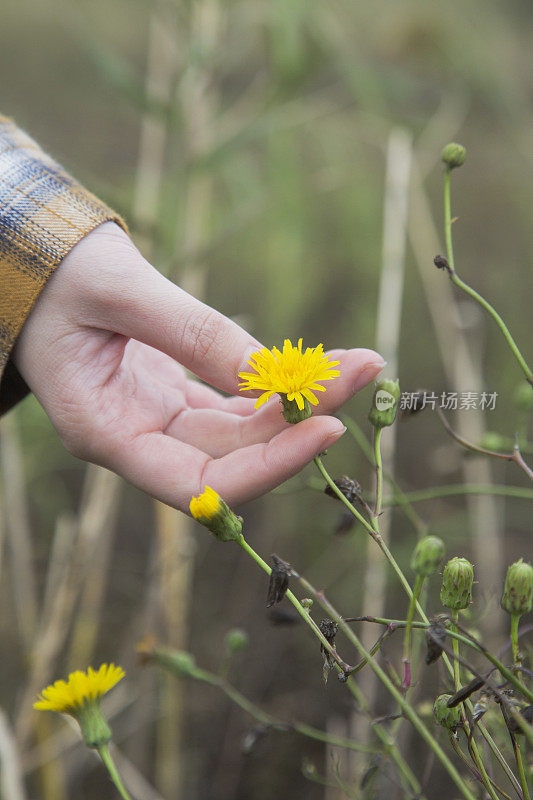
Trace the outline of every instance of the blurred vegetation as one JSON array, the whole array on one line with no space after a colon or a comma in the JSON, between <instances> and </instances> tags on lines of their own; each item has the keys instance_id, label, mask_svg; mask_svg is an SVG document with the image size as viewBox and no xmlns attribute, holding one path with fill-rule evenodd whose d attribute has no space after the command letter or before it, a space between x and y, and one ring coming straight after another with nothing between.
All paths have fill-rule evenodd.
<instances>
[{"instance_id":1,"label":"blurred vegetation","mask_svg":"<svg viewBox=\"0 0 533 800\"><path fill-rule=\"evenodd\" d=\"M414 156L438 230L442 230L441 146L453 138L468 147L467 163L453 178L455 261L462 277L495 303L526 352L530 342L533 128L533 6L524 0L401 1L315 0L127 0L81 2L4 0L0 33L1 107L92 190L124 214L140 241L148 235L133 210L141 121L149 115L166 129L165 164L151 237L153 263L178 282L198 271L206 273L205 300L228 315L235 316L269 346L289 337L334 346L373 346L381 264L386 152L391 130L402 128L412 134ZM250 649L238 657L231 679L253 700L283 718L297 717L322 728L332 716L348 719L351 702L333 679L324 690L318 646L299 626L274 626L265 611L266 583L234 549L222 547L195 528L196 555L188 608L187 645L202 665L220 661L225 631L238 625L250 634ZM240 744L250 722L211 689L195 685L187 688L181 725L182 795L189 798L271 800L279 796L319 798L325 791L302 776L298 765L306 755L325 773L328 761L320 744L269 733L244 756ZM134 644L145 632L147 595L157 590L158 543L153 502L130 487L123 487L92 659L120 661L127 669L134 697L148 709L143 720L123 712L114 724L122 750L154 781L158 687L135 665ZM264 556L275 551L303 569L349 614L361 614L365 551L362 530L345 537L331 534L339 514L336 504L296 481L296 493L274 493L242 510L252 543ZM58 516L79 513L86 466L66 453L36 400L28 397L14 413L21 438L35 570L41 591ZM398 360L401 388L469 391L472 385L452 386L445 377L426 297L409 237ZM395 473L404 491L462 481L463 457L430 413L399 425ZM487 426L507 436L514 436L512 394L521 377L496 327L459 300L469 316L465 335L474 342L486 389L500 394ZM14 714L28 667L15 622L12 575L6 564L0 592L2 642L2 708ZM27 768L32 797L112 798L112 787L80 747L69 750L66 769L51 795L43 770ZM505 564L496 565L494 585L477 586L487 616L499 614L497 578L514 558L529 555L530 514L524 500L499 504ZM419 506L432 531L446 540L449 554L472 555L471 516L463 498L451 498ZM146 92L149 15L160 14L176 47L170 95L163 100ZM348 434L327 456L330 472L351 475L371 491L372 472ZM416 536L400 513L392 512L393 549L406 569ZM199 186L210 195L191 246L191 206ZM371 390L367 388L345 410L365 428ZM527 485L525 477L509 465L495 464L494 482ZM47 678L61 677L69 668L67 639ZM400 602L396 584L390 581L386 607L393 610ZM444 777L430 797L448 797L450 789ZM216 16L211 39L201 26ZM3 516L11 513L4 479ZM427 607L439 608L435 585ZM425 254L426 270L433 270L431 250ZM54 719L48 727L57 734L62 724ZM207 118L194 118L200 106Z\"/></svg>"}]
</instances>

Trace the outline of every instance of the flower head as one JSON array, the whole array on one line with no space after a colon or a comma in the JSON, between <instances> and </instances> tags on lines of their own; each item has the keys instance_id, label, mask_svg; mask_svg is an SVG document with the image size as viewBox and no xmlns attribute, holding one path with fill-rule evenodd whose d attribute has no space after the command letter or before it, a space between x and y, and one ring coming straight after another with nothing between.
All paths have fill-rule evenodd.
<instances>
[{"instance_id":1,"label":"flower head","mask_svg":"<svg viewBox=\"0 0 533 800\"><path fill-rule=\"evenodd\" d=\"M259 390L263 392L254 404L256 409L277 393L289 403L295 402L299 411L303 411L306 404L318 405L318 400L313 392L327 391L319 382L336 378L340 375L340 371L333 368L341 362L329 361L330 357L324 354L322 343L313 348L308 346L302 353L302 339L299 339L297 346L293 346L290 340L285 339L282 352L274 346L270 351L267 347L253 354L248 362L256 372L252 373L244 372L238 375L244 381L239 385L242 390Z\"/></svg>"},{"instance_id":2,"label":"flower head","mask_svg":"<svg viewBox=\"0 0 533 800\"><path fill-rule=\"evenodd\" d=\"M237 540L242 532L242 519L234 513L216 491L207 485L203 491L198 497L192 497L189 507L192 516L211 531L221 541Z\"/></svg>"},{"instance_id":3,"label":"flower head","mask_svg":"<svg viewBox=\"0 0 533 800\"><path fill-rule=\"evenodd\" d=\"M89 747L96 748L108 742L111 737L111 732L99 708L99 699L123 678L125 674L123 669L113 664L103 663L97 671L90 666L86 672L78 670L70 674L68 680L59 680L42 691L39 700L33 705L36 710L48 710L71 715L78 721L86 743Z\"/></svg>"},{"instance_id":4,"label":"flower head","mask_svg":"<svg viewBox=\"0 0 533 800\"><path fill-rule=\"evenodd\" d=\"M190 512L195 519L205 518L206 519L211 519L220 512L222 500L216 491L206 485L204 492L197 497L193 497L190 502Z\"/></svg>"},{"instance_id":5,"label":"flower head","mask_svg":"<svg viewBox=\"0 0 533 800\"><path fill-rule=\"evenodd\" d=\"M64 713L73 714L86 703L97 701L124 677L124 670L120 667L105 663L96 671L90 666L86 672L78 670L69 675L68 681L59 680L42 691L39 700L34 704L34 708L41 710L49 710Z\"/></svg>"}]
</instances>

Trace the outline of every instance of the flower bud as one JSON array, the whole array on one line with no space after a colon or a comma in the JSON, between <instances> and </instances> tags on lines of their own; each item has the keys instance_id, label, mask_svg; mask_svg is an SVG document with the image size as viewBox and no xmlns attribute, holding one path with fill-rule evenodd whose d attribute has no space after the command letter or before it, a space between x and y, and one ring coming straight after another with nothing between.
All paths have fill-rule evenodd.
<instances>
[{"instance_id":1,"label":"flower bud","mask_svg":"<svg viewBox=\"0 0 533 800\"><path fill-rule=\"evenodd\" d=\"M383 380L376 384L372 402L372 406L369 415L369 420L374 427L378 429L392 425L395 419L400 398L400 389L398 380Z\"/></svg>"},{"instance_id":2,"label":"flower bud","mask_svg":"<svg viewBox=\"0 0 533 800\"><path fill-rule=\"evenodd\" d=\"M522 615L527 613L532 609L533 593L533 567L528 563L521 559L509 566L506 577L503 595L501 601L502 608L510 614Z\"/></svg>"},{"instance_id":3,"label":"flower bud","mask_svg":"<svg viewBox=\"0 0 533 800\"><path fill-rule=\"evenodd\" d=\"M167 671L179 677L189 677L193 676L196 670L196 663L193 655L185 651L175 650L164 647L156 647L153 652L152 656L152 660Z\"/></svg>"},{"instance_id":4,"label":"flower bud","mask_svg":"<svg viewBox=\"0 0 533 800\"><path fill-rule=\"evenodd\" d=\"M440 598L443 605L448 608L454 611L458 611L467 608L472 600L472 587L474 574L472 565L467 559L459 557L453 557L446 565L444 570Z\"/></svg>"},{"instance_id":5,"label":"flower bud","mask_svg":"<svg viewBox=\"0 0 533 800\"><path fill-rule=\"evenodd\" d=\"M448 708L447 705L452 696L449 694L442 694L436 698L433 708L434 717L437 723L448 730L455 730L461 723L461 717L459 707Z\"/></svg>"},{"instance_id":6,"label":"flower bud","mask_svg":"<svg viewBox=\"0 0 533 800\"><path fill-rule=\"evenodd\" d=\"M302 598L302 600L300 601L303 608L309 612L313 605L313 599L311 598Z\"/></svg>"},{"instance_id":7,"label":"flower bud","mask_svg":"<svg viewBox=\"0 0 533 800\"><path fill-rule=\"evenodd\" d=\"M519 411L526 412L533 411L533 387L530 383L524 382L519 384L515 390L513 397L514 404Z\"/></svg>"},{"instance_id":8,"label":"flower bud","mask_svg":"<svg viewBox=\"0 0 533 800\"><path fill-rule=\"evenodd\" d=\"M192 516L211 531L220 541L237 541L242 534L242 518L235 515L221 497L211 487L206 486L204 492L197 497L193 497L190 502L190 511Z\"/></svg>"},{"instance_id":9,"label":"flower bud","mask_svg":"<svg viewBox=\"0 0 533 800\"><path fill-rule=\"evenodd\" d=\"M459 167L464 163L466 156L466 151L465 147L459 144L453 142L446 145L443 149L441 155L441 160L451 169Z\"/></svg>"},{"instance_id":10,"label":"flower bud","mask_svg":"<svg viewBox=\"0 0 533 800\"><path fill-rule=\"evenodd\" d=\"M246 649L249 644L249 638L247 633L243 629L235 628L227 632L225 639L225 644L228 655L233 655Z\"/></svg>"},{"instance_id":11,"label":"flower bud","mask_svg":"<svg viewBox=\"0 0 533 800\"><path fill-rule=\"evenodd\" d=\"M443 560L445 553L445 546L442 540L435 536L426 536L418 542L414 550L411 561L411 567L416 574L420 576L426 577L437 571Z\"/></svg>"}]
</instances>

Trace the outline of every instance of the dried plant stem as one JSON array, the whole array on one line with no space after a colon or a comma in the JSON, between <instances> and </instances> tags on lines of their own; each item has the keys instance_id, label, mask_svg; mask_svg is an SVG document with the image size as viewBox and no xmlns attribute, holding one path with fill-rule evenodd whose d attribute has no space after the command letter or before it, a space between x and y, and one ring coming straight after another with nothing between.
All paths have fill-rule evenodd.
<instances>
[{"instance_id":1,"label":"dried plant stem","mask_svg":"<svg viewBox=\"0 0 533 800\"><path fill-rule=\"evenodd\" d=\"M533 373L521 353L505 322L494 308L477 292L458 277L455 271L451 227L452 227L450 190L451 178L451 169L448 165L445 170L444 183L444 197L445 231L446 244L449 267L448 273L452 282L466 293L485 309L494 320L502 332L512 352L524 373L528 382L533 385Z\"/></svg>"},{"instance_id":2,"label":"dried plant stem","mask_svg":"<svg viewBox=\"0 0 533 800\"><path fill-rule=\"evenodd\" d=\"M125 800L132 800L132 799L123 784L120 776L108 749L107 745L101 745L97 751L121 797Z\"/></svg>"}]
</instances>

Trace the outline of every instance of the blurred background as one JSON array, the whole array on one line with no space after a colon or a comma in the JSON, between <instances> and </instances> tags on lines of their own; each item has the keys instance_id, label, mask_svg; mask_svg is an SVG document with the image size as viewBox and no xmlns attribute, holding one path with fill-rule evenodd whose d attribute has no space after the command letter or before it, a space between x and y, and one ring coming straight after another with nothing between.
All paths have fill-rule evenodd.
<instances>
[{"instance_id":1,"label":"blurred background","mask_svg":"<svg viewBox=\"0 0 533 800\"><path fill-rule=\"evenodd\" d=\"M1 112L13 117L76 177L124 215L141 250L167 276L245 326L269 346L302 336L306 345L377 347L388 360L387 377L399 377L403 391L498 392L495 411L450 413L455 428L476 442L489 430L511 438L524 423L512 400L521 375L496 327L431 264L434 254L443 252L441 148L452 139L468 147L467 164L452 175L454 236L457 272L497 306L527 356L530 342L533 145L533 6L525 0L412 1L308 0L78 0L3 0L0 30ZM357 788L372 762L291 734L257 731L253 721L212 687L170 679L137 663L135 644L146 634L193 653L201 666L217 670L224 656L224 634L236 626L248 632L250 647L234 658L229 677L250 699L283 719L299 719L331 732L373 742L368 720L333 674L325 687L318 643L283 603L274 614L265 610L267 580L238 548L215 542L205 530L103 471L68 456L36 399L29 397L1 421L0 607L1 615L0 742L5 800L110 800L117 795L102 768L62 718L34 712L30 706L41 687L77 668L112 660L123 665L128 675L106 702L125 780L138 799L269 800L280 797L339 800L336 772L352 782L360 797L400 797L393 767L384 763L366 791ZM275 551L327 593L345 615L406 613L405 597L360 528L338 534L340 510L310 468L280 489L242 509L249 540L265 558ZM475 562L477 581L471 623L497 649L505 644L507 621L499 608L502 576L512 559L531 556L529 501L451 491L451 496L415 503L420 519L388 509L381 523L404 570L423 524L446 541L448 555L466 555ZM527 486L527 478L513 465L465 457L429 410L384 432L385 463L405 492L467 483ZM333 475L349 474L373 497L373 470L349 432L326 456ZM422 753L406 722L399 732L403 752L432 798L454 797L447 778ZM430 724L432 700L448 679L436 667L421 671L414 698ZM393 713L394 707L363 670L359 680L375 716ZM368 438L367 415L372 392L369 386L344 409ZM431 613L440 611L436 578L426 600ZM391 639L384 653L398 665L401 640ZM339 635L337 646L347 661L356 659Z\"/></svg>"}]
</instances>

